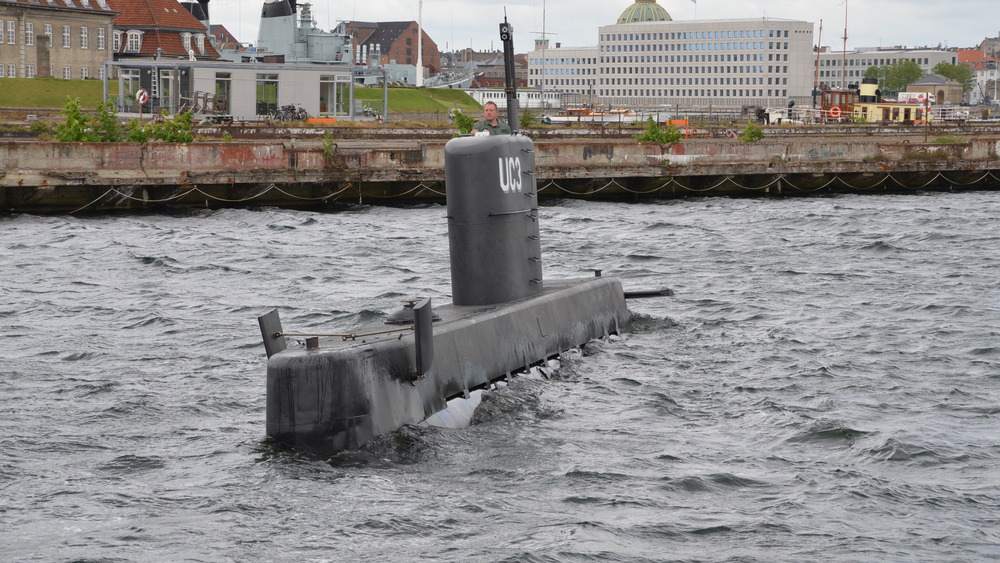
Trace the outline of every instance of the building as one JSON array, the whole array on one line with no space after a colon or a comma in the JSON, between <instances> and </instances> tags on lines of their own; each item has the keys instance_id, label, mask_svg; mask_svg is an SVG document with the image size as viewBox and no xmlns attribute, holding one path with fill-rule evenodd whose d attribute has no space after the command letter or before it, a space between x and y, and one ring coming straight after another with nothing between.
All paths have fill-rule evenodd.
<instances>
[{"instance_id":1,"label":"building","mask_svg":"<svg viewBox=\"0 0 1000 563\"><path fill-rule=\"evenodd\" d=\"M961 83L947 78L938 74L929 74L914 82L908 85L906 91L909 92L933 94L936 98L935 104L957 105L963 101L963 87Z\"/></svg>"},{"instance_id":2,"label":"building","mask_svg":"<svg viewBox=\"0 0 1000 563\"><path fill-rule=\"evenodd\" d=\"M142 107L142 113L155 114L163 110L173 113L188 110L201 114L223 113L239 120L249 120L263 117L283 106L302 106L311 116L353 118L356 112L353 96L354 76L352 67L344 65L321 65L286 63L247 63L231 61L208 61L161 60L147 62L141 77L143 89L151 76L173 76L184 89L171 90L173 96L152 98ZM120 93L110 97L116 100L120 110L139 112L135 99ZM108 64L120 68L123 75L134 65L134 61L122 61ZM119 84L124 89L128 84L123 80Z\"/></svg>"},{"instance_id":3,"label":"building","mask_svg":"<svg viewBox=\"0 0 1000 563\"><path fill-rule=\"evenodd\" d=\"M476 77L471 83L471 88L504 88L506 84L506 67L504 55L500 54L492 59L480 62L476 66ZM527 58L523 55L515 55L514 59L515 81L515 88L527 88Z\"/></svg>"},{"instance_id":4,"label":"building","mask_svg":"<svg viewBox=\"0 0 1000 563\"><path fill-rule=\"evenodd\" d=\"M116 10L104 0L7 0L0 3L0 77L31 78L35 77L73 79L102 78L106 62L111 61L113 56L112 41L113 19L116 15Z\"/></svg>"},{"instance_id":5,"label":"building","mask_svg":"<svg viewBox=\"0 0 1000 563\"><path fill-rule=\"evenodd\" d=\"M554 49L549 48L549 39L542 38L535 41L535 50L528 54L528 87L544 92L561 92L564 99L578 101L582 103L590 103L594 100L598 83L598 47L564 47L557 42Z\"/></svg>"},{"instance_id":6,"label":"building","mask_svg":"<svg viewBox=\"0 0 1000 563\"><path fill-rule=\"evenodd\" d=\"M108 4L118 13L114 19L114 35L111 47L116 60L161 60L166 59L189 60L216 60L220 56L208 38L207 20L200 20L176 0L107 0ZM207 1L204 15L207 19Z\"/></svg>"},{"instance_id":7,"label":"building","mask_svg":"<svg viewBox=\"0 0 1000 563\"><path fill-rule=\"evenodd\" d=\"M547 40L540 40L529 56L529 85L544 90L552 89L587 96L596 104L653 109L673 106L700 107L784 106L789 102L810 103L814 80L813 26L811 22L770 18L675 21L653 0L636 0L621 15L615 24L599 27L597 47L575 47L550 49Z\"/></svg>"},{"instance_id":8,"label":"building","mask_svg":"<svg viewBox=\"0 0 1000 563\"><path fill-rule=\"evenodd\" d=\"M371 53L377 52L380 59L379 64L393 64L417 66L418 23L414 21L388 22L353 22L346 22L345 28L347 33L352 36L355 49ZM420 30L422 41L420 56L425 78L441 73L441 54L436 44L424 31Z\"/></svg>"},{"instance_id":9,"label":"building","mask_svg":"<svg viewBox=\"0 0 1000 563\"><path fill-rule=\"evenodd\" d=\"M166 111L173 113L192 105L191 73L181 69L179 62L206 61L218 60L219 54L208 37L207 2L198 5L198 17L175 0L106 0L117 13L113 20L114 28L110 48L117 64L108 64L108 78L116 78L120 81L118 95L108 94L120 111L139 111L135 96L141 89L149 96L147 110ZM215 94L205 91L202 96Z\"/></svg>"},{"instance_id":10,"label":"building","mask_svg":"<svg viewBox=\"0 0 1000 563\"><path fill-rule=\"evenodd\" d=\"M991 58L1000 59L1000 33L997 37L989 38L985 38L975 49L980 51L985 55Z\"/></svg>"},{"instance_id":11,"label":"building","mask_svg":"<svg viewBox=\"0 0 1000 563\"><path fill-rule=\"evenodd\" d=\"M930 74L935 66L942 62L952 64L958 64L958 56L956 52L938 49L922 48L905 48L897 46L892 48L862 48L847 52L824 49L819 53L818 82L834 89L845 89L848 85L859 84L865 73L871 67L890 66L899 62L914 61L925 74Z\"/></svg>"},{"instance_id":12,"label":"building","mask_svg":"<svg viewBox=\"0 0 1000 563\"><path fill-rule=\"evenodd\" d=\"M211 24L209 27L210 31L210 39L213 45L217 47L222 46L232 49L237 48L240 44L239 40L224 26L222 25Z\"/></svg>"},{"instance_id":13,"label":"building","mask_svg":"<svg viewBox=\"0 0 1000 563\"><path fill-rule=\"evenodd\" d=\"M998 81L1000 81L1000 60L990 56L978 49L961 49L956 51L960 62L969 66L973 72L975 81L972 91L968 93L968 101L973 105L992 102L998 99Z\"/></svg>"}]
</instances>

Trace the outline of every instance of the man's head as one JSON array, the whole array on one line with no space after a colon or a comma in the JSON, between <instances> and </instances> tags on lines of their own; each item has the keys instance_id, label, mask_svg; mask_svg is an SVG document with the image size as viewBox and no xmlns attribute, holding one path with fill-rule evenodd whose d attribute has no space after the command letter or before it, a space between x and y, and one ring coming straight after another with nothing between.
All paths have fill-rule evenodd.
<instances>
[{"instance_id":1,"label":"man's head","mask_svg":"<svg viewBox=\"0 0 1000 563\"><path fill-rule=\"evenodd\" d=\"M491 101L487 101L483 107L483 115L485 120L492 122L498 118L499 112L498 107L496 103Z\"/></svg>"}]
</instances>

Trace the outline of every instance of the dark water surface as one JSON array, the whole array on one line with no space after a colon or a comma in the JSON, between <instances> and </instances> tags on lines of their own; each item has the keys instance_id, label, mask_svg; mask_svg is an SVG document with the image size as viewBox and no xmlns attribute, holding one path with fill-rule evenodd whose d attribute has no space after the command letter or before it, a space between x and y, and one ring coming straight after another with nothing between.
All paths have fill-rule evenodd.
<instances>
[{"instance_id":1,"label":"dark water surface","mask_svg":"<svg viewBox=\"0 0 1000 563\"><path fill-rule=\"evenodd\" d=\"M471 427L455 430L408 428L359 452L323 459L284 451L264 441L265 359L255 317L278 306L287 330L342 330L395 309L406 296L423 295L450 302L445 208L342 207L328 213L265 209L139 216L0 218L0 491L0 559L14 561L280 561L979 561L1000 559L1000 192L764 200L696 199L637 205L564 201L542 208L544 272L548 278L586 276L593 267L623 279L626 288L673 287L674 298L630 302L635 330L618 340L593 343L565 358L551 381L527 376L486 397Z\"/></svg>"}]
</instances>

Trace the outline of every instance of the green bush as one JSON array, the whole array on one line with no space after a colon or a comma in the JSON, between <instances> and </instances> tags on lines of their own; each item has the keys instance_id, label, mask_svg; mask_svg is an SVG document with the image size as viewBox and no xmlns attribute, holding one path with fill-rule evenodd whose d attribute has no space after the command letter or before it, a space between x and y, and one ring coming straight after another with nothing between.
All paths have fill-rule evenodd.
<instances>
[{"instance_id":1,"label":"green bush","mask_svg":"<svg viewBox=\"0 0 1000 563\"><path fill-rule=\"evenodd\" d=\"M640 134L633 137L640 142L648 142L661 144L667 144L681 141L683 136L680 130L671 123L664 127L659 126L651 115L647 119L646 129Z\"/></svg>"},{"instance_id":2,"label":"green bush","mask_svg":"<svg viewBox=\"0 0 1000 563\"><path fill-rule=\"evenodd\" d=\"M746 143L755 143L763 140L765 136L762 128L758 125L749 121L740 136L740 141Z\"/></svg>"},{"instance_id":3,"label":"green bush","mask_svg":"<svg viewBox=\"0 0 1000 563\"><path fill-rule=\"evenodd\" d=\"M190 112L185 112L168 119L166 111L162 115L162 121L149 121L143 122L137 119L131 120L126 128L126 141L144 143L151 141L157 141L183 143L192 142L194 139L191 129L193 125L193 119Z\"/></svg>"},{"instance_id":4,"label":"green bush","mask_svg":"<svg viewBox=\"0 0 1000 563\"><path fill-rule=\"evenodd\" d=\"M113 103L109 100L104 102L98 103L97 109L98 113L97 117L92 121L92 129L102 142L121 142L124 137L123 129Z\"/></svg>"},{"instance_id":5,"label":"green bush","mask_svg":"<svg viewBox=\"0 0 1000 563\"><path fill-rule=\"evenodd\" d=\"M185 112L169 119L165 111L160 122L132 119L123 131L112 101L100 102L97 107L99 113L93 117L89 117L82 112L80 100L67 97L66 104L60 113L65 120L55 126L55 140L62 142L119 142L123 141L144 143L150 141L177 142L186 143L195 140L192 133L193 119L191 112Z\"/></svg>"},{"instance_id":6,"label":"green bush","mask_svg":"<svg viewBox=\"0 0 1000 563\"><path fill-rule=\"evenodd\" d=\"M63 122L56 125L55 130L55 137L58 142L96 142L100 140L96 133L91 128L90 119L82 112L80 98L73 99L67 96L66 102L60 113L64 118Z\"/></svg>"},{"instance_id":7,"label":"green bush","mask_svg":"<svg viewBox=\"0 0 1000 563\"><path fill-rule=\"evenodd\" d=\"M450 111L455 123L455 124L461 134L469 134L476 122L476 118L465 114L460 110L454 109Z\"/></svg>"},{"instance_id":8,"label":"green bush","mask_svg":"<svg viewBox=\"0 0 1000 563\"><path fill-rule=\"evenodd\" d=\"M518 117L519 125L521 129L525 129L537 125L538 121L537 117L534 113L529 111L525 111Z\"/></svg>"},{"instance_id":9,"label":"green bush","mask_svg":"<svg viewBox=\"0 0 1000 563\"><path fill-rule=\"evenodd\" d=\"M324 160L328 167L331 163L337 148L331 133L327 132L324 136L322 143Z\"/></svg>"}]
</instances>

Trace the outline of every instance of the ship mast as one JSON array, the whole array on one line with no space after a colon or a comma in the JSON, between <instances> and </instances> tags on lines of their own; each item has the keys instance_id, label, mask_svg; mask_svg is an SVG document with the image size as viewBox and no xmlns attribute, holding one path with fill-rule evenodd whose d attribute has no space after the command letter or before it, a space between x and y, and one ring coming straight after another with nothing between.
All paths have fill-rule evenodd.
<instances>
[{"instance_id":1,"label":"ship mast","mask_svg":"<svg viewBox=\"0 0 1000 563\"><path fill-rule=\"evenodd\" d=\"M848 25L848 0L844 0L845 10L845 22L844 26L843 47L842 79L842 90L847 90L847 73L846 69L847 53Z\"/></svg>"},{"instance_id":2,"label":"ship mast","mask_svg":"<svg viewBox=\"0 0 1000 563\"><path fill-rule=\"evenodd\" d=\"M813 98L813 107L815 110L816 104L816 98L818 91L819 83L820 61L820 56L822 49L822 37L823 21L821 18L819 26L819 33L816 50L816 58L814 79Z\"/></svg>"}]
</instances>

